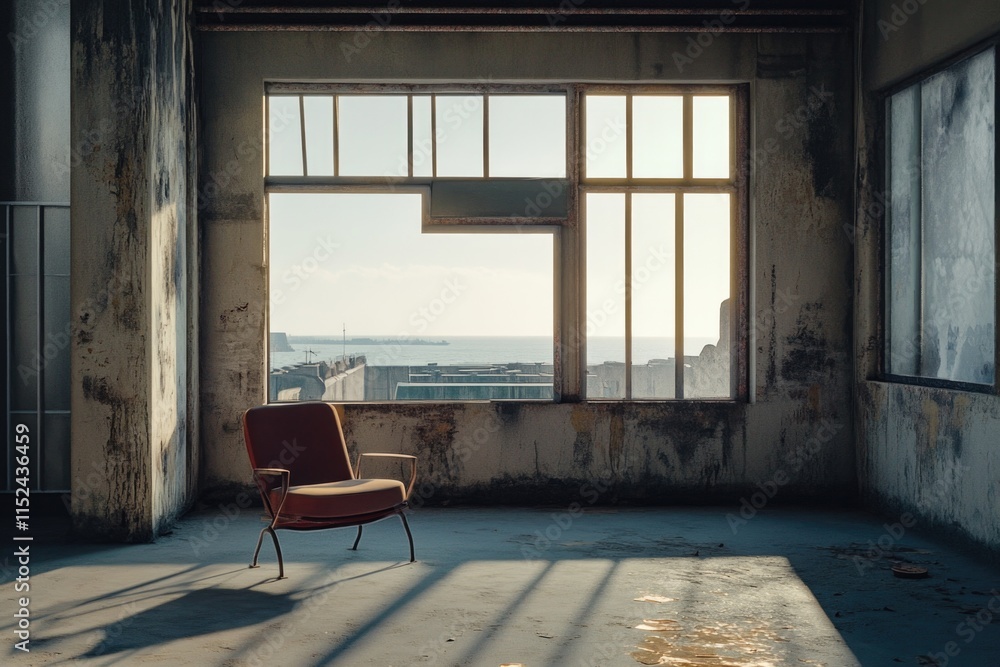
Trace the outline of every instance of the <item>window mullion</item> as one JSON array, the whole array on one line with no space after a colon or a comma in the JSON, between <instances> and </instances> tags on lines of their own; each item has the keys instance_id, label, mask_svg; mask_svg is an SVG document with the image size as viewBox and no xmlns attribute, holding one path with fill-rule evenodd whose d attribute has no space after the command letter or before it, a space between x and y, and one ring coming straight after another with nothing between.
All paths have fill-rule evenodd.
<instances>
[{"instance_id":1,"label":"window mullion","mask_svg":"<svg viewBox=\"0 0 1000 667\"><path fill-rule=\"evenodd\" d=\"M625 192L625 222L624 226L625 244L625 383L625 399L630 400L632 396L632 280L633 273L632 268L632 192Z\"/></svg>"},{"instance_id":2,"label":"window mullion","mask_svg":"<svg viewBox=\"0 0 1000 667\"><path fill-rule=\"evenodd\" d=\"M483 178L489 178L489 137L490 133L489 124L489 94L484 92L483 97Z\"/></svg>"},{"instance_id":3,"label":"window mullion","mask_svg":"<svg viewBox=\"0 0 1000 667\"><path fill-rule=\"evenodd\" d=\"M693 179L693 97L690 93L683 96L683 137L682 141L683 147L683 176L685 183L690 183Z\"/></svg>"},{"instance_id":4,"label":"window mullion","mask_svg":"<svg viewBox=\"0 0 1000 667\"><path fill-rule=\"evenodd\" d=\"M436 178L438 174L437 163L438 154L437 147L437 125L436 121L437 117L436 110L436 105L437 95L430 95L431 105L431 131L432 177Z\"/></svg>"},{"instance_id":5,"label":"window mullion","mask_svg":"<svg viewBox=\"0 0 1000 667\"><path fill-rule=\"evenodd\" d=\"M684 338L684 218L683 193L676 193L675 198L675 337L675 399L684 399L684 363L685 357Z\"/></svg>"},{"instance_id":6,"label":"window mullion","mask_svg":"<svg viewBox=\"0 0 1000 667\"><path fill-rule=\"evenodd\" d=\"M339 151L340 143L338 134L339 128L339 105L340 95L333 95L333 150L334 176L340 176L339 161Z\"/></svg>"},{"instance_id":7,"label":"window mullion","mask_svg":"<svg viewBox=\"0 0 1000 667\"><path fill-rule=\"evenodd\" d=\"M300 131L302 170L303 176L308 176L307 147L305 120L304 98L303 94L298 96L299 109Z\"/></svg>"},{"instance_id":8,"label":"window mullion","mask_svg":"<svg viewBox=\"0 0 1000 667\"><path fill-rule=\"evenodd\" d=\"M413 109L413 95L407 95L407 153L408 175L411 179L414 175L414 159L413 140L414 136Z\"/></svg>"}]
</instances>

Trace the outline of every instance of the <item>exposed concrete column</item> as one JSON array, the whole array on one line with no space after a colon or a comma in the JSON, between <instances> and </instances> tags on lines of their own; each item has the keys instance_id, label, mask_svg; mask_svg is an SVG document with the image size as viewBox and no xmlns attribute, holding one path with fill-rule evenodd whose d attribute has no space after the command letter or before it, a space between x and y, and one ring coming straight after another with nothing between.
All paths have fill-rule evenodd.
<instances>
[{"instance_id":1,"label":"exposed concrete column","mask_svg":"<svg viewBox=\"0 0 1000 667\"><path fill-rule=\"evenodd\" d=\"M110 0L100 3L77 1L72 5L72 128L74 163L71 179L72 215L72 310L75 329L72 364L72 514L76 530L109 539L138 541L150 539L183 508L188 499L187 461L188 329L188 207L190 42L187 1L138 3Z\"/></svg>"}]
</instances>

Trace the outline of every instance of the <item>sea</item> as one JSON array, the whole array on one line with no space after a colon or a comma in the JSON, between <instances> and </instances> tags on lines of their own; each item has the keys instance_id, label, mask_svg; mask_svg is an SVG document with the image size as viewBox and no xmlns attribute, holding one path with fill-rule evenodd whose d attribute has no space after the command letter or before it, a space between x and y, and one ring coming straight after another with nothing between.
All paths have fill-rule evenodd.
<instances>
[{"instance_id":1,"label":"sea","mask_svg":"<svg viewBox=\"0 0 1000 667\"><path fill-rule=\"evenodd\" d=\"M441 365L480 365L514 363L512 362L553 364L553 340L549 337L442 336L427 339L436 341L446 340L448 345L404 344L397 343L379 344L344 344L341 339L312 336L305 337L309 342L301 342L297 336L289 335L288 340L294 352L272 352L271 368L279 368L309 361L330 361L345 355L365 355L367 365L386 366L415 366L435 363ZM644 364L653 359L666 359L674 356L674 338L633 337L633 364ZM587 340L587 364L591 365L611 361L624 362L624 338L592 337ZM685 342L687 356L698 355L706 344L715 344L718 340L705 338L689 338ZM361 335L357 338L387 339L392 336Z\"/></svg>"}]
</instances>

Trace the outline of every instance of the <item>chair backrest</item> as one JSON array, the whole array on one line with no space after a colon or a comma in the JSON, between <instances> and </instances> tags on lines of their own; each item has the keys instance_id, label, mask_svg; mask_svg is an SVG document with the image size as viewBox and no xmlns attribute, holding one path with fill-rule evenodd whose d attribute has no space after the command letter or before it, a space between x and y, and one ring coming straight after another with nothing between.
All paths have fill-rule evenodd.
<instances>
[{"instance_id":1,"label":"chair backrest","mask_svg":"<svg viewBox=\"0 0 1000 667\"><path fill-rule=\"evenodd\" d=\"M249 409L243 416L244 436L251 465L255 468L285 468L291 471L290 483L294 486L354 479L339 417L333 405L321 402L298 402L263 405Z\"/></svg>"}]
</instances>

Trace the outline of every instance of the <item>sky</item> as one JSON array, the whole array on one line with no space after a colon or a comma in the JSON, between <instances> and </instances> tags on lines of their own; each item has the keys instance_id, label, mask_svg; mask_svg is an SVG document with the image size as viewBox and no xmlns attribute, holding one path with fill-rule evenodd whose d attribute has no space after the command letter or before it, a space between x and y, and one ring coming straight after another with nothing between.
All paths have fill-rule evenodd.
<instances>
[{"instance_id":1,"label":"sky","mask_svg":"<svg viewBox=\"0 0 1000 667\"><path fill-rule=\"evenodd\" d=\"M269 194L270 329L296 335L340 335L344 326L349 336L372 335L434 339L452 336L551 336L553 323L553 237L551 233L421 233L421 194L395 193ZM373 176L376 183L407 172L407 99L401 95L341 96L338 102L339 133L334 138L332 97L305 97L306 166L310 175L333 175L333 142L338 142L340 175ZM489 98L489 168L491 176L561 177L565 175L565 99L558 95L510 95ZM631 194L633 229L633 336L671 336L674 332L674 195L665 193ZM683 201L685 216L685 329L691 337L719 336L719 303L729 295L729 196L717 194L685 195ZM626 195L622 193L590 193L585 201L588 230L587 331L590 336L624 336L624 227ZM414 175L431 175L431 134L436 130L438 176L483 176L483 97L468 95L440 95L436 101L436 127L432 129L430 95L413 98ZM633 176L672 177L682 173L680 96L634 96L633 101ZM625 176L625 97L588 95L585 168L590 176ZM706 97L694 99L694 172L696 177L728 177L728 98ZM303 175L298 97L270 97L270 174Z\"/></svg>"}]
</instances>

